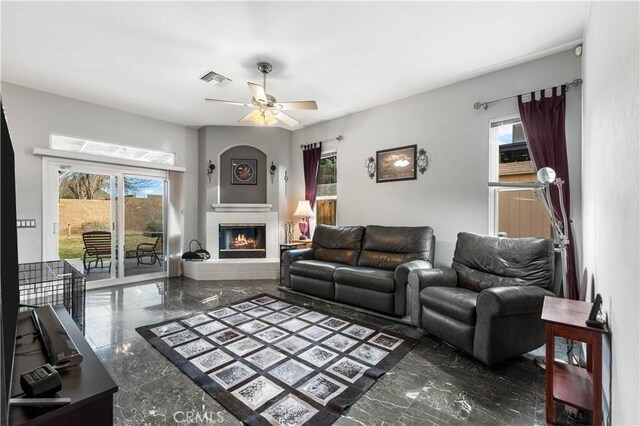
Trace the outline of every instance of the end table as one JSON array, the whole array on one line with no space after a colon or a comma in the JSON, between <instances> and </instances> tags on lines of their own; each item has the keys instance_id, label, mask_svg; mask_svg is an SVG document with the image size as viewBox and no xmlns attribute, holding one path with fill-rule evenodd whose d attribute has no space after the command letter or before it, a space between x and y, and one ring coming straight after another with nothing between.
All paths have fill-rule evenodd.
<instances>
[{"instance_id":1,"label":"end table","mask_svg":"<svg viewBox=\"0 0 640 426\"><path fill-rule=\"evenodd\" d=\"M544 300L542 319L546 324L546 417L547 423L554 423L554 400L579 409L592 412L593 424L598 426L602 425L602 337L609 333L607 328L601 329L587 326L585 322L588 317L592 304L584 302L547 296ZM587 350L586 369L576 366L554 361L554 349L556 336L587 343Z\"/></svg>"}]
</instances>

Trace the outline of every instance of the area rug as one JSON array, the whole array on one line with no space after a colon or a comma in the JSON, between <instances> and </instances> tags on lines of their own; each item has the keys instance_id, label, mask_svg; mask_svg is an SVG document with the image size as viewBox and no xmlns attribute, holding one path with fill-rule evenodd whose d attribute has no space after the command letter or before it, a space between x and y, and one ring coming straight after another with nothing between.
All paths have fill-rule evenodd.
<instances>
[{"instance_id":1,"label":"area rug","mask_svg":"<svg viewBox=\"0 0 640 426\"><path fill-rule=\"evenodd\" d=\"M416 345L416 340L387 331L382 332L370 324L337 316L282 300L270 295L262 294L214 310L179 319L137 328L137 332L204 390L244 423L251 425L331 425L346 410L365 394L378 378L388 371Z\"/></svg>"}]
</instances>

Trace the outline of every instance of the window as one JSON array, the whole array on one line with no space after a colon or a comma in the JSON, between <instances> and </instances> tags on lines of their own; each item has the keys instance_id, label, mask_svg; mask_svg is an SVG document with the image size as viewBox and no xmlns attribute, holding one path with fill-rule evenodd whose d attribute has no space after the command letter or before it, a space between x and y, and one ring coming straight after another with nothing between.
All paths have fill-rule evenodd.
<instances>
[{"instance_id":1,"label":"window","mask_svg":"<svg viewBox=\"0 0 640 426\"><path fill-rule=\"evenodd\" d=\"M51 135L50 143L51 149L55 150L87 154L122 159L140 161L160 164L175 165L176 161L176 157L174 153L139 148L110 143L86 140L66 136L56 135Z\"/></svg>"},{"instance_id":2,"label":"window","mask_svg":"<svg viewBox=\"0 0 640 426\"><path fill-rule=\"evenodd\" d=\"M322 154L319 167L317 189L316 205L315 209L316 223L319 224L336 225L337 181L337 151L330 151Z\"/></svg>"},{"instance_id":3,"label":"window","mask_svg":"<svg viewBox=\"0 0 640 426\"><path fill-rule=\"evenodd\" d=\"M552 238L552 231L549 219L542 205L537 198L533 189L522 189L510 187L490 187L490 231L495 235L507 237L528 237L532 236L548 238ZM519 183L537 183L536 171L530 158L521 121L518 117L513 119L496 121L491 123L490 142L493 153L490 168L490 180L496 182Z\"/></svg>"}]
</instances>

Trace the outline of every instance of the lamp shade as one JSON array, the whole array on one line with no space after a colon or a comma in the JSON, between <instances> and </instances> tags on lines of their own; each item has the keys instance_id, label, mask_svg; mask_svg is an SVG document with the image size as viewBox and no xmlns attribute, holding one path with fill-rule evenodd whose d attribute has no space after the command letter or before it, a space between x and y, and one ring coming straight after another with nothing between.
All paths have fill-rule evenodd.
<instances>
[{"instance_id":1,"label":"lamp shade","mask_svg":"<svg viewBox=\"0 0 640 426\"><path fill-rule=\"evenodd\" d=\"M313 215L313 211L311 208L310 203L307 199L303 201L299 201L294 216L299 217L309 217Z\"/></svg>"},{"instance_id":2,"label":"lamp shade","mask_svg":"<svg viewBox=\"0 0 640 426\"><path fill-rule=\"evenodd\" d=\"M537 173L537 177L538 181L545 184L554 182L556 178L556 174L554 170L549 167L545 167L540 169Z\"/></svg>"}]
</instances>

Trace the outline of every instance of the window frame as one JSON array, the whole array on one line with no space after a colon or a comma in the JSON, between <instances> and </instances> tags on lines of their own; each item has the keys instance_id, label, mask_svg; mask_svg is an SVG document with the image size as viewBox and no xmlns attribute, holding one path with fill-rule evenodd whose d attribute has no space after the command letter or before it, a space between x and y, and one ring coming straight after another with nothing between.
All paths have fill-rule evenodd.
<instances>
[{"instance_id":1,"label":"window frame","mask_svg":"<svg viewBox=\"0 0 640 426\"><path fill-rule=\"evenodd\" d=\"M521 122L521 118L518 114L495 118L489 120L489 182L499 182L500 156L499 151L500 145L497 140L497 128L496 123L505 122L512 122L510 123ZM499 200L498 191L512 191L523 190L518 188L514 188L494 186L488 186L488 234L494 236L498 236L499 228Z\"/></svg>"},{"instance_id":2,"label":"window frame","mask_svg":"<svg viewBox=\"0 0 640 426\"><path fill-rule=\"evenodd\" d=\"M98 139L88 138L59 133L51 133L49 136L49 150L62 154L64 153L71 158L82 156L97 157L107 159L112 163L119 163L132 162L152 165L156 168L169 167L175 167L178 161L177 154L174 152L148 148L112 142ZM109 146L114 148L116 152L129 149L147 152L144 156L156 154L168 156L171 160L168 162L161 162L142 159L129 158L113 155L106 155L88 151L84 151L84 147L91 143L99 144ZM78 151L64 149L60 147L56 147L56 142L59 141L69 140L73 141L84 142L84 146Z\"/></svg>"},{"instance_id":3,"label":"window frame","mask_svg":"<svg viewBox=\"0 0 640 426\"><path fill-rule=\"evenodd\" d=\"M317 218L317 208L318 204L317 201L322 200L338 200L338 189L337 168L338 150L335 148L321 153L321 160L327 158L335 156L336 158L336 195L322 196L316 196L316 202L313 208L314 218ZM336 226L338 222L337 206L336 209Z\"/></svg>"}]
</instances>

